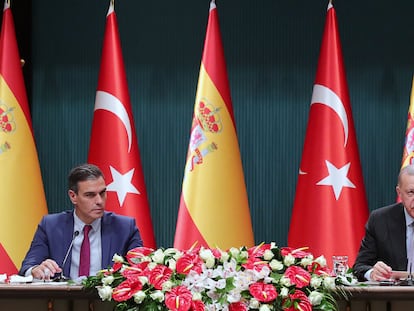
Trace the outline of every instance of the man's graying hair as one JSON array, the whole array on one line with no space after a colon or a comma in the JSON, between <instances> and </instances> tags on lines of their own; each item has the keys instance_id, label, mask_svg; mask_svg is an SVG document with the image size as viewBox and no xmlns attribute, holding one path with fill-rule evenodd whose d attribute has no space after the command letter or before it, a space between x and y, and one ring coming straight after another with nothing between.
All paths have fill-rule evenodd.
<instances>
[{"instance_id":1,"label":"man's graying hair","mask_svg":"<svg viewBox=\"0 0 414 311\"><path fill-rule=\"evenodd\" d=\"M101 170L95 165L87 163L85 163L73 168L70 172L68 178L68 189L74 191L77 195L78 191L78 183L83 181L90 180L94 180L104 176Z\"/></svg>"},{"instance_id":2,"label":"man's graying hair","mask_svg":"<svg viewBox=\"0 0 414 311\"><path fill-rule=\"evenodd\" d=\"M402 185L401 184L401 176L404 175L414 176L414 164L411 164L406 166L401 169L398 178L398 186Z\"/></svg>"}]
</instances>

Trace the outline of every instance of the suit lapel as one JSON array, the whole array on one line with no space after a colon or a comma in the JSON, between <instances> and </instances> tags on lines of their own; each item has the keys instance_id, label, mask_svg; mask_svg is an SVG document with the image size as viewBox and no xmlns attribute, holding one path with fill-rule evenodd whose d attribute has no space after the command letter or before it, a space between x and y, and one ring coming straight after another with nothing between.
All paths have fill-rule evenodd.
<instances>
[{"instance_id":1,"label":"suit lapel","mask_svg":"<svg viewBox=\"0 0 414 311\"><path fill-rule=\"evenodd\" d=\"M405 222L404 207L400 204L394 208L396 208L400 211L394 214L395 216L391 223L392 228L390 228L390 232L396 232L397 236L389 242L392 244L392 253L396 255L395 261L398 267L392 267L395 269L402 270L406 270L407 261L406 238L406 229Z\"/></svg>"},{"instance_id":2,"label":"suit lapel","mask_svg":"<svg viewBox=\"0 0 414 311\"><path fill-rule=\"evenodd\" d=\"M111 218L105 211L101 224L101 235L102 257L102 268L107 268L111 263L113 254L111 254L111 236L113 236L113 234L111 234L112 229L111 222Z\"/></svg>"},{"instance_id":3,"label":"suit lapel","mask_svg":"<svg viewBox=\"0 0 414 311\"><path fill-rule=\"evenodd\" d=\"M74 224L73 211L66 214L65 215L65 221L63 231L63 244L62 255L60 263L57 264L62 265L63 265L63 261L67 252L68 252L73 236ZM63 273L65 276L69 276L70 274L71 260L71 255L72 251L70 250L69 254L65 263L63 267Z\"/></svg>"}]
</instances>

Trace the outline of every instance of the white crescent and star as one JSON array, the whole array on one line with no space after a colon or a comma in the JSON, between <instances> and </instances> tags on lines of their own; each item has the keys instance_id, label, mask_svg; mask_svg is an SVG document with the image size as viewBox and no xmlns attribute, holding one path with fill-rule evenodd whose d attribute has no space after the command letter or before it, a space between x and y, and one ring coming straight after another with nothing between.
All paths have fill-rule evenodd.
<instances>
[{"instance_id":1,"label":"white crescent and star","mask_svg":"<svg viewBox=\"0 0 414 311\"><path fill-rule=\"evenodd\" d=\"M128 140L128 153L130 152L132 145L132 128L130 119L123 103L116 97L109 93L97 90L95 104L95 111L100 110L105 110L115 115L122 123L126 131ZM134 167L124 174L121 173L111 165L110 170L113 180L107 187L107 191L112 191L117 193L118 202L121 208L128 193L140 194L139 190L132 184L132 180L135 169Z\"/></svg>"},{"instance_id":2,"label":"white crescent and star","mask_svg":"<svg viewBox=\"0 0 414 311\"><path fill-rule=\"evenodd\" d=\"M348 117L344 105L338 95L326 86L315 84L313 90L311 105L318 104L324 105L332 109L337 115L344 129L344 149L348 143L349 127ZM347 176L350 168L351 163L349 162L341 167L337 167L329 161L325 159L325 164L327 168L328 175L315 184L321 186L331 186L336 200L338 200L344 187L357 188ZM308 174L300 169L299 171L299 175L304 175Z\"/></svg>"}]
</instances>

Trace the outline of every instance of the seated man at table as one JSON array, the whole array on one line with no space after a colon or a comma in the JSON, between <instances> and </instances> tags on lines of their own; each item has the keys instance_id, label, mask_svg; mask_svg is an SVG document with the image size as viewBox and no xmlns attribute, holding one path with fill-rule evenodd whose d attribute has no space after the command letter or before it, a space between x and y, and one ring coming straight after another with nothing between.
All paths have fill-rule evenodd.
<instances>
[{"instance_id":1,"label":"seated man at table","mask_svg":"<svg viewBox=\"0 0 414 311\"><path fill-rule=\"evenodd\" d=\"M113 254L125 255L129 249L142 246L142 241L134 219L105 211L107 197L105 180L102 172L97 166L90 164L83 164L72 169L68 177L68 194L74 208L69 211L44 216L37 228L33 240L19 272L20 275L33 275L34 278L46 280L60 274L71 279L76 279L81 276L95 275L97 271L112 265ZM84 236L89 237L84 244ZM88 228L85 234L84 227ZM87 250L83 252L85 246Z\"/></svg>"},{"instance_id":2,"label":"seated man at table","mask_svg":"<svg viewBox=\"0 0 414 311\"><path fill-rule=\"evenodd\" d=\"M392 270L403 271L414 271L414 237L414 171L414 165L408 165L401 169L398 179L396 190L401 202L377 209L371 213L366 226L366 232L361 244L360 249L353 268L354 273L358 280L363 281L367 280L378 281L392 278Z\"/></svg>"}]
</instances>

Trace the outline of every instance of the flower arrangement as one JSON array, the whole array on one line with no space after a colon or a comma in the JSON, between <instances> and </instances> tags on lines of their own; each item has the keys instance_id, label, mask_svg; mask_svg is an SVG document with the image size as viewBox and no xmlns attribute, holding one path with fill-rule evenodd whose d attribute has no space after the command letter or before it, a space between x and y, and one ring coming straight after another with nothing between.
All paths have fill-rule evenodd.
<instances>
[{"instance_id":1,"label":"flower arrangement","mask_svg":"<svg viewBox=\"0 0 414 311\"><path fill-rule=\"evenodd\" d=\"M273 243L247 248L232 248L227 251L199 247L184 251L171 248L154 250L149 248L141 247L130 250L125 258L116 254L113 258L113 266L85 279L83 285L87 288L97 288L101 300L116 301L115 311L149 310L195 311L208 310L244 311L251 310L269 311L282 310L299 310L303 311L318 310L336 310L337 306L333 296L336 279L326 265L326 259L322 256L315 258L306 248L296 249L286 247L280 248Z\"/></svg>"}]
</instances>

